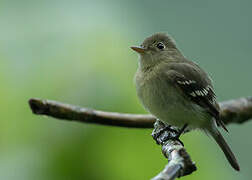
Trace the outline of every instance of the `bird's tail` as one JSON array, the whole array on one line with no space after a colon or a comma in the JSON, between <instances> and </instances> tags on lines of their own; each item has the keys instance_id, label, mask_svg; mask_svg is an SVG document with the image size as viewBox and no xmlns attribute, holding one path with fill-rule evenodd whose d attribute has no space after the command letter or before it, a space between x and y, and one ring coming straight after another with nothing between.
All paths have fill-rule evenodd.
<instances>
[{"instance_id":1,"label":"bird's tail","mask_svg":"<svg viewBox=\"0 0 252 180\"><path fill-rule=\"evenodd\" d=\"M224 153L227 159L231 165L235 170L239 171L240 169L239 165L235 157L235 156L231 150L229 146L226 142L222 135L221 134L217 129L218 128L214 127L213 130L210 131L210 133L220 147Z\"/></svg>"}]
</instances>

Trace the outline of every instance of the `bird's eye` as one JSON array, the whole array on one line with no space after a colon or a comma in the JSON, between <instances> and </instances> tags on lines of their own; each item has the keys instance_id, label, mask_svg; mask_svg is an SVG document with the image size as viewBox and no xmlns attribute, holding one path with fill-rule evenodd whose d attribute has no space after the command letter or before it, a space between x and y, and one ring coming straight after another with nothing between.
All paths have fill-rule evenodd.
<instances>
[{"instance_id":1,"label":"bird's eye","mask_svg":"<svg viewBox=\"0 0 252 180\"><path fill-rule=\"evenodd\" d=\"M156 45L157 47L157 48L161 50L165 48L165 45L161 42L160 42Z\"/></svg>"}]
</instances>

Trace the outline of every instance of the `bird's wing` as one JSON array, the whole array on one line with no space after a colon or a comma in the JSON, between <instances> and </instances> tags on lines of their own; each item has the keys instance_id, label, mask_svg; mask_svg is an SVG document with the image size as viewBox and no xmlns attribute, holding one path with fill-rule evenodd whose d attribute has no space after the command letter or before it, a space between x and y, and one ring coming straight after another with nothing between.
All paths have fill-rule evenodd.
<instances>
[{"instance_id":1,"label":"bird's wing","mask_svg":"<svg viewBox=\"0 0 252 180\"><path fill-rule=\"evenodd\" d=\"M211 81L207 74L197 65L196 64L192 65L193 61L188 63L178 63L170 64L168 69L169 69L166 73L168 78L171 83L175 84L178 89L182 94L184 96L190 100L194 103L200 106L205 109L208 113L214 117L218 126L221 126L224 130L228 131L223 122L220 120L219 115L219 106L217 102L216 103L216 98Z\"/></svg>"}]
</instances>

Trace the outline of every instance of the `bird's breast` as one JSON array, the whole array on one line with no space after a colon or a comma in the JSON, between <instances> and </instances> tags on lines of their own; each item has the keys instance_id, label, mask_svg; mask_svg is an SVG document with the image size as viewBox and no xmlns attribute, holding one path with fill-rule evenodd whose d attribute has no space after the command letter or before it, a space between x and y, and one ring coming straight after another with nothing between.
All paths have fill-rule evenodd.
<instances>
[{"instance_id":1,"label":"bird's breast","mask_svg":"<svg viewBox=\"0 0 252 180\"><path fill-rule=\"evenodd\" d=\"M146 109L152 113L155 112L155 114L164 109L167 111L173 107L180 98L174 87L173 87L159 77L153 78L143 77L143 81L140 80L140 83L137 83L137 94L140 100Z\"/></svg>"},{"instance_id":2,"label":"bird's breast","mask_svg":"<svg viewBox=\"0 0 252 180\"><path fill-rule=\"evenodd\" d=\"M173 85L166 81L166 78L162 79L162 76L154 75L150 76L146 75L146 76L143 75L139 77L136 76L136 84L137 94L141 102L147 111L148 111L159 119L171 125L178 126L182 126L187 123L193 125L194 123L196 127L201 126L201 124L204 124L204 113L200 107L193 103L188 100L179 93L177 88ZM202 115L201 112L202 111Z\"/></svg>"}]
</instances>

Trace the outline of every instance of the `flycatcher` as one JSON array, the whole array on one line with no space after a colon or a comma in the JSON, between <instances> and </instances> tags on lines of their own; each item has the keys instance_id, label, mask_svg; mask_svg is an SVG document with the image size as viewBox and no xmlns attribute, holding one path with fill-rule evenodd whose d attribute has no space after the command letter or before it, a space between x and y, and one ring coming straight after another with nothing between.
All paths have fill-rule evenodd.
<instances>
[{"instance_id":1,"label":"flycatcher","mask_svg":"<svg viewBox=\"0 0 252 180\"><path fill-rule=\"evenodd\" d=\"M220 109L216 99L211 80L205 71L204 71L195 63L187 59L180 51L171 37L164 33L157 33L145 39L143 43L139 46L130 47L139 54L139 66L135 76L135 80L138 97L145 108L158 119L167 124L175 126L180 128L185 126L189 129L200 129L213 137L224 153L228 161L235 170L239 171L239 165L234 155L217 128L217 126L220 126L227 131L225 124L221 121L219 113Z\"/></svg>"}]
</instances>

